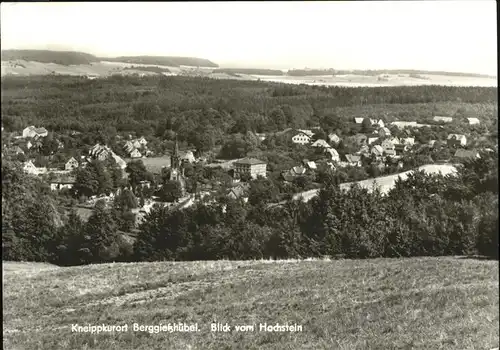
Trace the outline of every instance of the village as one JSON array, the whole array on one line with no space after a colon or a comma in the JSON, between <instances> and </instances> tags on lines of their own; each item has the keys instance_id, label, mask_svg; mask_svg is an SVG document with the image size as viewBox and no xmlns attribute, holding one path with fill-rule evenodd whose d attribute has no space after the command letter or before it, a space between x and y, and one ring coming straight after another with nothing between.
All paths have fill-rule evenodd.
<instances>
[{"instance_id":1,"label":"village","mask_svg":"<svg viewBox=\"0 0 500 350\"><path fill-rule=\"evenodd\" d=\"M93 160L105 161L112 158L119 168L126 183L128 175L126 169L130 162L141 161L147 171L156 176L140 180L140 186L149 188L149 194L140 207L132 210L136 214L137 222L157 203L176 209L186 208L210 194L217 192L214 186L198 186L196 191L186 191L186 176L183 170L187 164L221 169L229 175L232 180L225 190L227 196L234 199L240 198L247 202L251 180L268 177L268 162L251 157L228 160L213 159L209 163L207 157L193 149L180 151L176 141L173 149L163 155L154 154L148 147L148 140L142 136L135 138L128 134L128 138L117 135L120 152L128 157L121 157L107 145L96 144L89 148L88 153L77 158L71 157L57 167L48 167L36 166L34 158L25 159L21 167L26 174L40 177L47 183L52 191L70 191L76 198L80 195L72 190L77 180L75 174L78 169L83 169ZM386 125L383 119L355 118L350 122L361 132L343 138L336 133L330 133L324 138L318 138L318 134L326 135L319 127L307 129L286 129L273 135L262 133L256 135L262 143L268 138L278 135L287 139L293 147L305 148L314 151L316 160L306 159L292 167L281 171L279 180L288 185L304 177L312 179L312 186L303 190L317 188L316 176L319 169L325 169L333 172L348 168L360 168L368 165L382 171L390 165L399 172L409 169L404 164L405 157L427 150L432 150L439 143L450 151L455 162L469 158L480 158L478 149L468 149L467 137L462 134L448 134L445 140L430 140L424 145L415 140L414 131L423 128L442 128L446 124L453 123L453 117L434 116L432 120L435 124L420 124L410 121L394 121ZM3 144L2 157L14 158L28 154L33 158L50 132L43 127L28 126L17 134L11 135L11 144ZM161 174L167 169L169 173L168 178L180 184L180 195L171 202L161 202L155 194L162 187ZM96 194L79 201L78 207L91 210L100 199L110 204L120 189L115 192ZM339 147L344 143L354 144L353 153L339 152ZM477 118L466 118L469 126L481 124ZM58 149L63 148L63 144L53 135ZM441 159L441 163L451 162L451 159ZM133 190L129 183L125 188Z\"/></svg>"}]
</instances>

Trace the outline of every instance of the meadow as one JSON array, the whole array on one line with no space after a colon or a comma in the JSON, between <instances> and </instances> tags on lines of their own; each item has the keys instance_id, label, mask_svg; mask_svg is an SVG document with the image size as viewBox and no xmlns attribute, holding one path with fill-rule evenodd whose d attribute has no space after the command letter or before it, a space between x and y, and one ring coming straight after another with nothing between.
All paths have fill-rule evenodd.
<instances>
[{"instance_id":1,"label":"meadow","mask_svg":"<svg viewBox=\"0 0 500 350\"><path fill-rule=\"evenodd\" d=\"M4 291L3 331L5 349L305 349L487 349L498 347L499 313L498 261L453 257L427 258L349 260L221 261L193 262L118 263L75 267L58 267L33 263L3 263ZM71 324L145 325L169 324L175 322L198 323L199 333L153 333L134 331L100 334L71 332ZM302 325L302 332L265 332L258 329L259 323ZM231 332L210 332L211 322L227 323L233 328ZM257 325L256 331L236 332L235 325Z\"/></svg>"}]
</instances>

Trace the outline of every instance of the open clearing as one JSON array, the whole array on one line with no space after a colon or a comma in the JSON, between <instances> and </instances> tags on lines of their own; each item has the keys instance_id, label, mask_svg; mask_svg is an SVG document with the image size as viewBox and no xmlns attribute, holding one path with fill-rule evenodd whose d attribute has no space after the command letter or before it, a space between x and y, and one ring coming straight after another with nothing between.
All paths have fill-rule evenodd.
<instances>
[{"instance_id":1,"label":"open clearing","mask_svg":"<svg viewBox=\"0 0 500 350\"><path fill-rule=\"evenodd\" d=\"M5 349L283 349L490 349L498 347L499 325L499 310L498 261L447 257L442 258L380 259L365 260L245 261L129 263L94 265L78 267L37 268L35 264L4 263L4 294L3 331ZM154 325L171 322L198 323L198 333L149 333L131 331L132 324ZM89 333L71 333L73 323L118 325L129 324L129 332L93 335ZM232 325L257 324L255 332L218 333L210 333L210 322L228 323ZM303 325L303 331L292 333L259 332L258 323L285 323Z\"/></svg>"}]
</instances>

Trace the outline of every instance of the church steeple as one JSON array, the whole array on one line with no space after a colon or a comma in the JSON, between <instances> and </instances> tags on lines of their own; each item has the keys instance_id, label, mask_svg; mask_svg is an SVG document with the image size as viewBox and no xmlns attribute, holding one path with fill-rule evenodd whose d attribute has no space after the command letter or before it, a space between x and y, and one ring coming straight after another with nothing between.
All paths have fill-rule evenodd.
<instances>
[{"instance_id":1,"label":"church steeple","mask_svg":"<svg viewBox=\"0 0 500 350\"><path fill-rule=\"evenodd\" d=\"M178 143L177 136L176 134L175 139L174 152L173 154L174 156L178 156L179 151L178 150Z\"/></svg>"}]
</instances>

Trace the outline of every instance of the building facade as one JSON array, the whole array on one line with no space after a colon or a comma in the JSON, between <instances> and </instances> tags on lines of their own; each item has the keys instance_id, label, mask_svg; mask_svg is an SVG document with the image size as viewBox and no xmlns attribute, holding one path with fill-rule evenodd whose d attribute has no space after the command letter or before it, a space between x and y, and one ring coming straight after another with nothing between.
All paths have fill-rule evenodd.
<instances>
[{"instance_id":1,"label":"building facade","mask_svg":"<svg viewBox=\"0 0 500 350\"><path fill-rule=\"evenodd\" d=\"M240 178L242 175L246 174L250 175L250 177L254 179L259 176L266 177L267 168L267 164L263 161L257 159L251 158L244 158L244 159L237 161L233 163L234 167L234 174L236 178Z\"/></svg>"}]
</instances>

